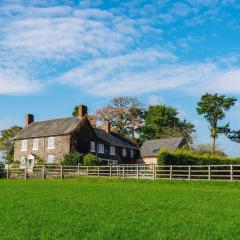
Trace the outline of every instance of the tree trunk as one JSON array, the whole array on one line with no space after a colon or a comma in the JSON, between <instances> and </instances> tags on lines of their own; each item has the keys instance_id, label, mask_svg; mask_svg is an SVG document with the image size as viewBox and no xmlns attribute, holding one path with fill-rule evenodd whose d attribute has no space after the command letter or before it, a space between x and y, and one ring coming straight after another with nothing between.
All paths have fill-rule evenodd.
<instances>
[{"instance_id":1,"label":"tree trunk","mask_svg":"<svg viewBox=\"0 0 240 240\"><path fill-rule=\"evenodd\" d=\"M216 136L213 136L212 139L212 155L215 155L216 149Z\"/></svg>"}]
</instances>

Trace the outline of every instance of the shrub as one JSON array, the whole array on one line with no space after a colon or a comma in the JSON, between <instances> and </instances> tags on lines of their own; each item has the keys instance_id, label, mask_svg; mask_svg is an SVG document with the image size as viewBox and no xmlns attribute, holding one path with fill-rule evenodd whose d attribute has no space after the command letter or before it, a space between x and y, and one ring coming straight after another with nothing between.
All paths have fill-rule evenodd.
<instances>
[{"instance_id":1,"label":"shrub","mask_svg":"<svg viewBox=\"0 0 240 240\"><path fill-rule=\"evenodd\" d=\"M83 162L83 154L78 152L73 152L75 153L68 154L64 156L64 160L61 163L64 165L70 165L74 166L75 165L82 164Z\"/></svg>"},{"instance_id":2,"label":"shrub","mask_svg":"<svg viewBox=\"0 0 240 240\"><path fill-rule=\"evenodd\" d=\"M165 150L160 150L160 151L157 158L158 162L158 165L210 165L217 164L221 165L228 164L240 164L240 158L228 158L216 156L212 156L208 154L200 155L193 154L190 150L178 150L174 152L172 152Z\"/></svg>"},{"instance_id":3,"label":"shrub","mask_svg":"<svg viewBox=\"0 0 240 240\"><path fill-rule=\"evenodd\" d=\"M97 166L101 164L101 160L95 155L91 153L89 153L85 155L83 161L84 161L84 165L90 166L94 166L97 165Z\"/></svg>"}]
</instances>

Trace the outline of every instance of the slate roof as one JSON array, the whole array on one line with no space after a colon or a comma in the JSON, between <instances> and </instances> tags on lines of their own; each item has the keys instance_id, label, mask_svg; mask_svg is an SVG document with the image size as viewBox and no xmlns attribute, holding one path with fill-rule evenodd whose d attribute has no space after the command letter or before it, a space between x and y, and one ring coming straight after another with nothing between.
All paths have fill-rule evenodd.
<instances>
[{"instance_id":1,"label":"slate roof","mask_svg":"<svg viewBox=\"0 0 240 240\"><path fill-rule=\"evenodd\" d=\"M111 132L112 133L108 133L105 131L104 130L95 128L94 131L97 137L106 143L110 145L118 146L133 149L138 149L137 146L127 139L121 135L117 133Z\"/></svg>"},{"instance_id":2,"label":"slate roof","mask_svg":"<svg viewBox=\"0 0 240 240\"><path fill-rule=\"evenodd\" d=\"M55 136L68 134L76 128L81 121L81 120L83 120L78 117L71 117L67 118L64 118L51 120L34 122L29 125L29 126L21 130L14 139L25 139L39 137Z\"/></svg>"},{"instance_id":3,"label":"slate roof","mask_svg":"<svg viewBox=\"0 0 240 240\"><path fill-rule=\"evenodd\" d=\"M140 150L141 154L141 157L156 157L160 149L166 149L164 150L174 151L181 146L184 141L185 141L184 137L174 137L172 138L157 139L151 140L146 140L143 144Z\"/></svg>"}]
</instances>

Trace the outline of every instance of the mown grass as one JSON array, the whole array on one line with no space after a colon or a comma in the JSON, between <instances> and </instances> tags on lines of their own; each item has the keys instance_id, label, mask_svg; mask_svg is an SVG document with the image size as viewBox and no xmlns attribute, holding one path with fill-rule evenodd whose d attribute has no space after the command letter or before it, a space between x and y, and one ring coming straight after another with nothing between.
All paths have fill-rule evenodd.
<instances>
[{"instance_id":1,"label":"mown grass","mask_svg":"<svg viewBox=\"0 0 240 240\"><path fill-rule=\"evenodd\" d=\"M118 239L159 239L195 240L214 239L239 239L240 233L240 183L220 182L195 182L118 180L78 178L80 179L58 180L0 180L0 239L109 239L113 240Z\"/></svg>"}]
</instances>

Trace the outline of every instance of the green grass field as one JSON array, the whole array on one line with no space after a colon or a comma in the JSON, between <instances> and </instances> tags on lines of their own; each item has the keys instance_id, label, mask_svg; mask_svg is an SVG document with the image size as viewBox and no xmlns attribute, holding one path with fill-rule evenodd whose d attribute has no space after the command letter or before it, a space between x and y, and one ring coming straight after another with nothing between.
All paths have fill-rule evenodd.
<instances>
[{"instance_id":1,"label":"green grass field","mask_svg":"<svg viewBox=\"0 0 240 240\"><path fill-rule=\"evenodd\" d=\"M58 180L0 180L0 239L99 239L138 239L179 239L183 240L226 239L240 239L240 183L216 182L150 181L93 179L79 178L80 179Z\"/></svg>"}]
</instances>

